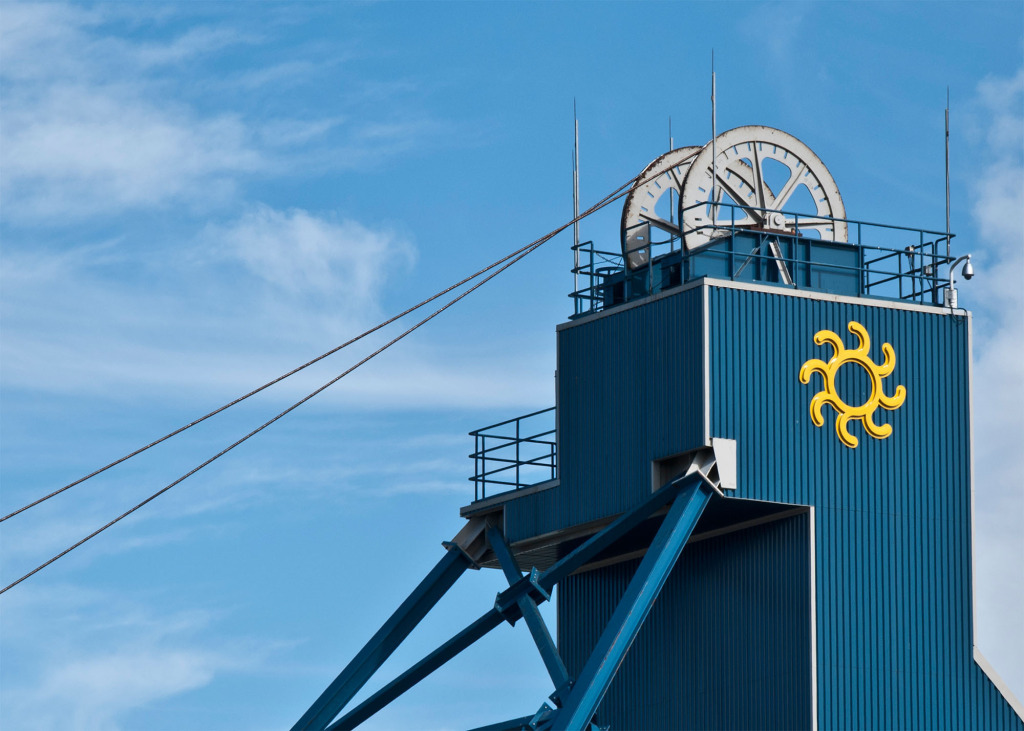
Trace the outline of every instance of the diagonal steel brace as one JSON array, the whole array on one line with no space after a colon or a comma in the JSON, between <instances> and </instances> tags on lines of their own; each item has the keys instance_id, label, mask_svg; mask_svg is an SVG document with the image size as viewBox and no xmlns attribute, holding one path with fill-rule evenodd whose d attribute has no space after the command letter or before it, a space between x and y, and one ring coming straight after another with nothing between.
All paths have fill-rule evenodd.
<instances>
[{"instance_id":1,"label":"diagonal steel brace","mask_svg":"<svg viewBox=\"0 0 1024 731\"><path fill-rule=\"evenodd\" d=\"M549 631L532 597L526 592L517 597L517 605L529 629L555 688L555 693L563 692L570 683L570 678ZM500 564L510 585L515 585L523 578L520 570L501 532L492 526L487 532L488 541ZM558 698L552 698L559 704Z\"/></svg>"},{"instance_id":2,"label":"diagonal steel brace","mask_svg":"<svg viewBox=\"0 0 1024 731\"><path fill-rule=\"evenodd\" d=\"M677 482L684 487L670 509L653 541L562 707L553 714L550 728L554 731L588 728L593 716L676 562L706 505L715 491L703 475L692 473Z\"/></svg>"},{"instance_id":3,"label":"diagonal steel brace","mask_svg":"<svg viewBox=\"0 0 1024 731\"><path fill-rule=\"evenodd\" d=\"M517 603L520 596L529 595L535 603L548 600L552 589L561 580L588 562L628 533L662 507L673 500L679 492L682 482L677 480L656 491L643 503L624 514L576 548L543 573L533 571L499 594L494 607L483 614L474 622L389 683L354 709L326 727L328 731L353 728L367 719L428 675L505 621L515 622L521 614ZM292 729L322 729L325 727L299 723ZM351 698L350 694L343 704L331 703L335 715ZM382 659L373 669L382 664Z\"/></svg>"},{"instance_id":4,"label":"diagonal steel brace","mask_svg":"<svg viewBox=\"0 0 1024 731\"><path fill-rule=\"evenodd\" d=\"M292 731L322 731L372 676L430 610L451 587L467 568L477 568L475 559L479 550L475 545L477 537L484 526L468 524L452 542L444 544L448 550L443 557L385 623L305 713L293 727Z\"/></svg>"}]
</instances>

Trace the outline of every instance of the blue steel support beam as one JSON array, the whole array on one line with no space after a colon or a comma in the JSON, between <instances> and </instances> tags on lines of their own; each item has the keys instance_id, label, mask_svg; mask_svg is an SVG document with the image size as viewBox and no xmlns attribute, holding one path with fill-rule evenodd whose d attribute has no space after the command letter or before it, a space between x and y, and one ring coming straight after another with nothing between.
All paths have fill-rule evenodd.
<instances>
[{"instance_id":1,"label":"blue steel support beam","mask_svg":"<svg viewBox=\"0 0 1024 731\"><path fill-rule=\"evenodd\" d=\"M328 731L348 731L359 725L435 670L505 621L504 615L496 609L491 609L471 624L413 666L350 712L327 727Z\"/></svg>"},{"instance_id":2,"label":"blue steel support beam","mask_svg":"<svg viewBox=\"0 0 1024 731\"><path fill-rule=\"evenodd\" d=\"M509 548L502 533L496 528L492 526L487 529L486 533L489 545L496 556L510 586L513 585L523 578L522 573Z\"/></svg>"},{"instance_id":3,"label":"blue steel support beam","mask_svg":"<svg viewBox=\"0 0 1024 731\"><path fill-rule=\"evenodd\" d=\"M520 595L527 595L541 597L552 589L556 583L570 574L628 533L675 497L680 491L682 482L680 478L658 490L644 503L621 516L589 539L538 577L523 577L499 595L496 604L504 609L493 608L343 717L326 727L327 731L354 728L469 646L506 620L514 621ZM325 727L303 726L301 720L292 731L308 728L320 731ZM338 678L317 702L322 701L336 685L341 685ZM333 702L334 716L345 705ZM428 584L429 576L417 589L417 593ZM384 633L384 627L373 639ZM382 658L374 669L384 662ZM461 551L448 551L462 555ZM427 612L429 605L418 618ZM413 628L409 627L403 637ZM430 604L436 603L440 595ZM402 607L410 602L411 596Z\"/></svg>"},{"instance_id":4,"label":"blue steel support beam","mask_svg":"<svg viewBox=\"0 0 1024 731\"><path fill-rule=\"evenodd\" d=\"M643 503L621 516L557 562L541 575L538 582L543 589L549 592L560 581L593 559L604 550L626 535L678 495L684 478L680 477L656 491Z\"/></svg>"},{"instance_id":5,"label":"blue steel support beam","mask_svg":"<svg viewBox=\"0 0 1024 731\"><path fill-rule=\"evenodd\" d=\"M293 727L292 731L322 731L379 668L429 611L472 563L463 551L453 547L446 551L445 555L393 614Z\"/></svg>"},{"instance_id":6,"label":"blue steel support beam","mask_svg":"<svg viewBox=\"0 0 1024 731\"><path fill-rule=\"evenodd\" d=\"M570 678L548 629L531 596L524 593L517 599L517 604L528 627L557 692L568 684ZM488 542L495 554L510 585L514 585L522 579L522 574L501 532L492 526L487 532Z\"/></svg>"},{"instance_id":7,"label":"blue steel support beam","mask_svg":"<svg viewBox=\"0 0 1024 731\"><path fill-rule=\"evenodd\" d=\"M672 506L639 567L561 709L557 710L551 721L552 731L587 728L606 691L684 547L713 492L697 474L682 480L682 489Z\"/></svg>"}]
</instances>

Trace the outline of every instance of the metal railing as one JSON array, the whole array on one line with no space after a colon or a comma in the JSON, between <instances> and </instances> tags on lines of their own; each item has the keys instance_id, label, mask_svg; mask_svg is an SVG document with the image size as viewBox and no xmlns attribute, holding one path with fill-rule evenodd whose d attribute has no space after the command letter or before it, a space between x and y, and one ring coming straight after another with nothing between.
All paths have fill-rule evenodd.
<instances>
[{"instance_id":1,"label":"metal railing","mask_svg":"<svg viewBox=\"0 0 1024 731\"><path fill-rule=\"evenodd\" d=\"M714 238L702 247L687 252L676 236L650 245L644 252L645 263L635 270L625 269L623 253L597 250L591 240L578 245L579 266L573 269L580 285L570 296L574 302L573 318L667 289L702 276L769 283L800 289L822 290L857 296L911 301L942 306L942 289L948 281L948 272L940 273L953 259L946 255L952 235L939 232L853 220L790 214L792 230L774 231L736 225L737 216L742 220L748 207L720 204L718 208L729 211L730 223L701 227L713 230ZM847 223L847 242L823 241L817 228L829 220Z\"/></svg>"},{"instance_id":2,"label":"metal railing","mask_svg":"<svg viewBox=\"0 0 1024 731\"><path fill-rule=\"evenodd\" d=\"M469 433L474 439L474 452L468 456L474 461L474 476L469 478L474 484L474 501L487 497L489 486L492 494L525 487L552 479L556 476L556 447L554 417L555 408L551 407L475 430Z\"/></svg>"}]
</instances>

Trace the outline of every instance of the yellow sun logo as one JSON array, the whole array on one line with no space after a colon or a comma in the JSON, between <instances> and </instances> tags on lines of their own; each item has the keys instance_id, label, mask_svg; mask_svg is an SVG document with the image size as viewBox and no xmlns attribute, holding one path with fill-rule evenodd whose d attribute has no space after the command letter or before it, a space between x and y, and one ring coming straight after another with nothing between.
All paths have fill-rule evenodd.
<instances>
[{"instance_id":1,"label":"yellow sun logo","mask_svg":"<svg viewBox=\"0 0 1024 731\"><path fill-rule=\"evenodd\" d=\"M826 363L819 359L809 359L802 366L799 373L801 383L808 384L813 373L820 373L824 380L824 388L813 397L810 404L810 415L815 426L820 427L824 424L822 409L826 403L836 409L836 432L841 442L848 447L855 448L860 441L848 431L848 423L852 420L860 420L867 434L877 439L884 439L892 433L892 428L889 424L876 425L872 420L877 406L890 411L898 409L907 397L904 385L898 385L893 396L889 397L884 394L881 380L892 373L895 367L895 353L890 343L882 343L884 362L879 366L869 358L870 339L866 330L861 324L851 320L847 329L859 339L858 348L846 349L839 335L829 330L821 330L814 335L814 342L818 345L828 344L833 346L833 357ZM870 397L860 406L847 405L836 392L835 378L839 368L848 363L859 365L869 374L871 385Z\"/></svg>"}]
</instances>

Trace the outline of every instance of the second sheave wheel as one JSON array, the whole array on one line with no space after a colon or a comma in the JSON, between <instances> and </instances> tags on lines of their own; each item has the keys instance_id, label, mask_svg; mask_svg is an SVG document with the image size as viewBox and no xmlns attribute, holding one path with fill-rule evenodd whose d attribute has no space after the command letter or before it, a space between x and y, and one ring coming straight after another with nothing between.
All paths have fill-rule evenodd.
<instances>
[{"instance_id":1,"label":"second sheave wheel","mask_svg":"<svg viewBox=\"0 0 1024 731\"><path fill-rule=\"evenodd\" d=\"M679 196L689 164L701 149L697 146L688 146L672 150L662 155L649 164L637 179L624 204L621 225L622 249L626 264L632 270L645 265L650 255L650 230L652 226L675 236L679 236L679 228L677 224L658 215L656 208L666 192L673 191Z\"/></svg>"},{"instance_id":2,"label":"second sheave wheel","mask_svg":"<svg viewBox=\"0 0 1024 731\"><path fill-rule=\"evenodd\" d=\"M820 158L796 137L777 129L755 125L739 127L723 133L713 143L708 143L691 162L682 187L679 203L679 217L686 249L690 250L701 247L736 228L759 229L809 236L844 243L847 239L847 225L845 219L845 208L834 180ZM713 171L717 173L717 186L712 183Z\"/></svg>"}]
</instances>

